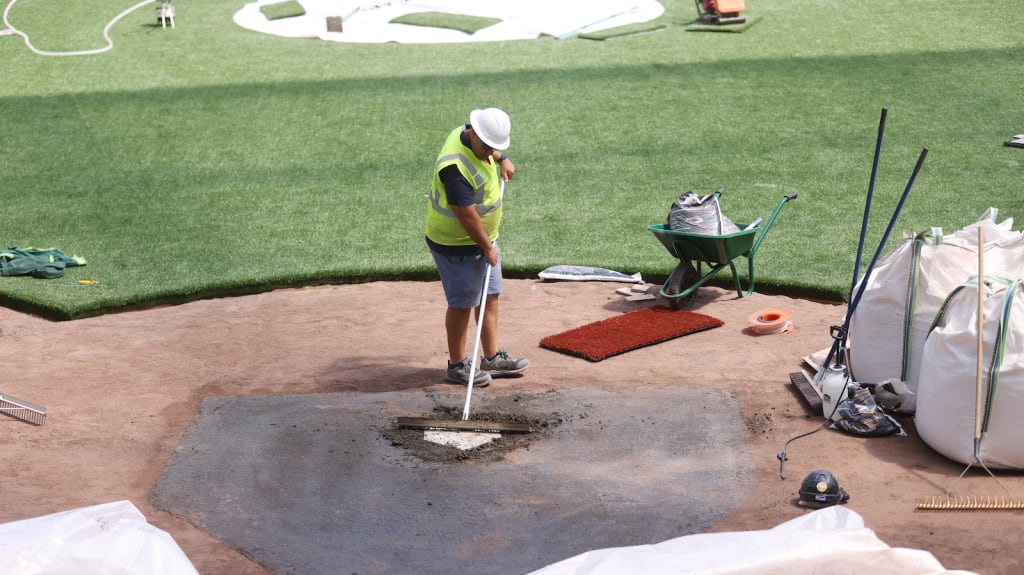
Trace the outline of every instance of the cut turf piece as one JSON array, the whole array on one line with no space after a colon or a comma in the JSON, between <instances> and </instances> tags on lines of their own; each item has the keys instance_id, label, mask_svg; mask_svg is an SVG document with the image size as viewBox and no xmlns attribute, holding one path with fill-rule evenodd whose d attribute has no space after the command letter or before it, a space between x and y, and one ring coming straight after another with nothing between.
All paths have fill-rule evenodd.
<instances>
[{"instance_id":1,"label":"cut turf piece","mask_svg":"<svg viewBox=\"0 0 1024 575\"><path fill-rule=\"evenodd\" d=\"M295 17L305 15L305 11L302 5L297 0L285 0L287 1L264 5L260 7L260 11L266 16L268 20L274 20Z\"/></svg>"},{"instance_id":2,"label":"cut turf piece","mask_svg":"<svg viewBox=\"0 0 1024 575\"><path fill-rule=\"evenodd\" d=\"M391 20L388 23L402 24L425 27L451 29L471 34L501 22L500 19L436 12L419 12L402 15Z\"/></svg>"},{"instance_id":3,"label":"cut turf piece","mask_svg":"<svg viewBox=\"0 0 1024 575\"><path fill-rule=\"evenodd\" d=\"M725 322L713 317L684 310L676 310L663 306L653 306L589 324L564 332L543 338L540 343L540 347L580 357L595 362L642 347L659 343L678 337L721 326Z\"/></svg>"},{"instance_id":4,"label":"cut turf piece","mask_svg":"<svg viewBox=\"0 0 1024 575\"><path fill-rule=\"evenodd\" d=\"M578 38L601 41L613 38L643 34L660 30L666 27L665 23L649 22L643 22L606 29L593 32L580 34Z\"/></svg>"},{"instance_id":5,"label":"cut turf piece","mask_svg":"<svg viewBox=\"0 0 1024 575\"><path fill-rule=\"evenodd\" d=\"M696 20L686 25L686 31L691 32L713 32L736 33L741 33L749 29L761 20L762 16L747 17L743 23L733 24L704 24Z\"/></svg>"}]
</instances>

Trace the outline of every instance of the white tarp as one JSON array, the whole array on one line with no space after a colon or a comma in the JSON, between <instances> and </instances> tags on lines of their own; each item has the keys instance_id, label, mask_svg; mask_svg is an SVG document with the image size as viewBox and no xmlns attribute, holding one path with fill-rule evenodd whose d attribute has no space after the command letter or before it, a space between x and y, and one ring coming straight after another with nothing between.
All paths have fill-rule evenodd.
<instances>
[{"instance_id":1,"label":"white tarp","mask_svg":"<svg viewBox=\"0 0 1024 575\"><path fill-rule=\"evenodd\" d=\"M503 0L483 2L476 0L298 0L306 14L299 16L270 20L260 10L261 6L278 3L283 0L259 0L244 5L234 16L235 23L247 29L274 35L345 42L370 43L398 42L405 43L431 43L533 39L543 35L562 37L653 20L664 12L664 7L655 0ZM396 17L419 12L438 12L498 19L500 22L471 34L456 30L389 23ZM327 17L342 17L342 32L327 31Z\"/></svg>"},{"instance_id":2,"label":"white tarp","mask_svg":"<svg viewBox=\"0 0 1024 575\"><path fill-rule=\"evenodd\" d=\"M0 561L4 575L75 575L92 574L115 575L199 575L191 562L169 534L149 524L135 506L126 500L61 512L35 518L0 524Z\"/></svg>"},{"instance_id":3,"label":"white tarp","mask_svg":"<svg viewBox=\"0 0 1024 575\"><path fill-rule=\"evenodd\" d=\"M690 535L652 545L603 549L584 553L533 572L528 575L761 575L798 573L802 575L907 575L970 574L970 572L946 570L930 552L903 548L891 548L865 527L861 516L846 507L832 506L812 512L764 531L714 533Z\"/></svg>"},{"instance_id":4,"label":"white tarp","mask_svg":"<svg viewBox=\"0 0 1024 575\"><path fill-rule=\"evenodd\" d=\"M548 280L587 281L608 281L630 283L642 283L643 279L639 272L631 275L608 269L584 266L564 265L556 265L539 272L538 277Z\"/></svg>"}]
</instances>

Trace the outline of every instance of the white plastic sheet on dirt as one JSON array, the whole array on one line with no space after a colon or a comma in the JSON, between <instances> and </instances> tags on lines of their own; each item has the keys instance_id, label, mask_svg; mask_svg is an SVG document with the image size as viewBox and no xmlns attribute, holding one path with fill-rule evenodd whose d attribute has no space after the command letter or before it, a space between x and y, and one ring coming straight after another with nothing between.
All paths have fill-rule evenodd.
<instances>
[{"instance_id":1,"label":"white plastic sheet on dirt","mask_svg":"<svg viewBox=\"0 0 1024 575\"><path fill-rule=\"evenodd\" d=\"M655 544L590 551L533 572L528 575L676 575L713 574L717 575L811 574L931 575L944 574L970 575L970 571L948 571L927 551L889 547L864 525L862 517L848 508L834 506L812 512L764 531L733 532L690 535Z\"/></svg>"},{"instance_id":2,"label":"white plastic sheet on dirt","mask_svg":"<svg viewBox=\"0 0 1024 575\"><path fill-rule=\"evenodd\" d=\"M474 0L296 0L302 5L305 15L270 20L260 10L261 6L278 3L283 0L258 0L245 4L233 17L239 26L256 31L280 36L363 43L437 43L534 39L542 35L562 37L654 20L664 12L664 7L655 0L495 0L485 2ZM437 12L497 19L501 21L472 34L451 29L389 23L393 18L417 12ZM341 32L327 31L327 17L343 18Z\"/></svg>"},{"instance_id":3,"label":"white plastic sheet on dirt","mask_svg":"<svg viewBox=\"0 0 1024 575\"><path fill-rule=\"evenodd\" d=\"M149 524L135 506L126 500L61 512L40 517L0 524L0 571L6 575L74 575L91 574L116 575L199 575L191 562L169 534Z\"/></svg>"}]
</instances>

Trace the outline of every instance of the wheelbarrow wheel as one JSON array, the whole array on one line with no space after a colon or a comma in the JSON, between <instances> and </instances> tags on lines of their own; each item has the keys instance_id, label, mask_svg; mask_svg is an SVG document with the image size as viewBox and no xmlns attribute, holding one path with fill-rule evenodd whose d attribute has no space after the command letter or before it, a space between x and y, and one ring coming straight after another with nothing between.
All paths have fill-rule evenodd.
<instances>
[{"instance_id":1,"label":"wheelbarrow wheel","mask_svg":"<svg viewBox=\"0 0 1024 575\"><path fill-rule=\"evenodd\" d=\"M670 300L670 304L673 309L687 309L691 308L696 298L697 288L687 295L676 295L684 293L699 281L700 275L696 268L688 261L684 260L677 266L669 280L669 294L673 296Z\"/></svg>"}]
</instances>

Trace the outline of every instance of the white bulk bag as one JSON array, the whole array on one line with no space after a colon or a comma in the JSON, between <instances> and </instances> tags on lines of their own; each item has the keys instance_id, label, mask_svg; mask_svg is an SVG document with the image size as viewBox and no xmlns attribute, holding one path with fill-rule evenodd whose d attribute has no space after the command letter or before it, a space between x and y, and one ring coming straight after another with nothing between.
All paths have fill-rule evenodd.
<instances>
[{"instance_id":1,"label":"white bulk bag","mask_svg":"<svg viewBox=\"0 0 1024 575\"><path fill-rule=\"evenodd\" d=\"M848 338L848 366L855 382L875 384L895 378L904 381L911 392L917 392L922 350L927 332L939 308L950 292L977 272L978 228L984 227L986 268L991 275L1016 278L1024 276L1024 233L1011 230L1012 218L995 224L996 209L991 208L979 221L951 234L943 235L940 228L932 228L904 240L877 262L873 272L860 279L867 282L860 300L850 319ZM912 403L901 407L902 411L913 412Z\"/></svg>"},{"instance_id":2,"label":"white bulk bag","mask_svg":"<svg viewBox=\"0 0 1024 575\"><path fill-rule=\"evenodd\" d=\"M979 452L975 454L977 375L977 277L973 278L954 291L944 303L924 344L917 397L916 428L924 441L942 455L965 464L974 462L976 456L989 468L1024 469L1024 426L1020 425L1020 415L1024 409L1024 286L1020 280L1013 281L987 276L983 307L982 392L982 430Z\"/></svg>"}]
</instances>

